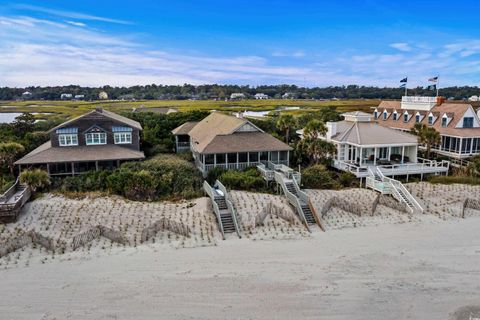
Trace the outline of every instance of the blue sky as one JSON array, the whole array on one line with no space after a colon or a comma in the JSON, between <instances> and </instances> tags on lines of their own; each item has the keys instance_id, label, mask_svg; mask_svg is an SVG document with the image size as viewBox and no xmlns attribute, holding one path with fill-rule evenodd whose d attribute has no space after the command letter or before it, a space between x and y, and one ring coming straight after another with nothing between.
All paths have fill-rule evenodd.
<instances>
[{"instance_id":1,"label":"blue sky","mask_svg":"<svg viewBox=\"0 0 480 320\"><path fill-rule=\"evenodd\" d=\"M479 1L377 1L369 0L347 1L269 1L265 0L251 1L142 1L58 1L0 1L0 86L57 85L77 84L94 86L109 85L208 83L246 84L252 85L285 83L312 86L344 85L350 84L386 86L396 86L401 78L409 76L409 86L424 85L430 76L440 75L440 85L478 85L480 80L480 20L476 17L480 9Z\"/></svg>"}]
</instances>

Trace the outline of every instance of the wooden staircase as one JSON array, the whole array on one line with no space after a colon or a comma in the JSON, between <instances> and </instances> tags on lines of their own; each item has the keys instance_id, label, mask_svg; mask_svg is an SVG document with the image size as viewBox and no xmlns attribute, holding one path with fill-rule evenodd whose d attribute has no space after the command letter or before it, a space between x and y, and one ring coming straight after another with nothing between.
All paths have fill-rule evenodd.
<instances>
[{"instance_id":1,"label":"wooden staircase","mask_svg":"<svg viewBox=\"0 0 480 320\"><path fill-rule=\"evenodd\" d=\"M214 187L210 186L208 182L204 180L204 190L209 197L212 201L213 208L218 222L220 231L224 240L226 239L226 234L234 233L236 232L239 238L241 238L239 225L237 219L236 215L236 211L232 203L229 199L228 193L226 189L221 182L217 180L215 183Z\"/></svg>"},{"instance_id":2,"label":"wooden staircase","mask_svg":"<svg viewBox=\"0 0 480 320\"><path fill-rule=\"evenodd\" d=\"M29 199L31 195L31 190L26 186L20 183L18 179L13 186L7 190L4 194L0 195L0 223L15 222L23 206Z\"/></svg>"}]
</instances>

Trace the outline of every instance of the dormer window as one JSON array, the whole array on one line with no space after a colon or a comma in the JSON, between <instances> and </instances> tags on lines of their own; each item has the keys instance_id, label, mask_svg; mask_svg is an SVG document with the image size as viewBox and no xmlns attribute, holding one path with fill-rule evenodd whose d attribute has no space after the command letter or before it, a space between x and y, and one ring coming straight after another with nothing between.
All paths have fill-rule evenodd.
<instances>
[{"instance_id":1,"label":"dormer window","mask_svg":"<svg viewBox=\"0 0 480 320\"><path fill-rule=\"evenodd\" d=\"M78 144L78 128L61 128L56 130L58 137L59 146L77 146Z\"/></svg>"},{"instance_id":2,"label":"dormer window","mask_svg":"<svg viewBox=\"0 0 480 320\"><path fill-rule=\"evenodd\" d=\"M377 109L375 109L374 114L374 119L376 120L378 117L378 113Z\"/></svg>"},{"instance_id":3,"label":"dormer window","mask_svg":"<svg viewBox=\"0 0 480 320\"><path fill-rule=\"evenodd\" d=\"M398 116L397 112L395 111L394 110L393 116L393 120L396 121Z\"/></svg>"},{"instance_id":4,"label":"dormer window","mask_svg":"<svg viewBox=\"0 0 480 320\"><path fill-rule=\"evenodd\" d=\"M386 110L383 112L383 120L387 120L388 114Z\"/></svg>"},{"instance_id":5,"label":"dormer window","mask_svg":"<svg viewBox=\"0 0 480 320\"><path fill-rule=\"evenodd\" d=\"M409 120L409 114L408 113L404 113L403 118L404 118L404 122L408 122Z\"/></svg>"},{"instance_id":6,"label":"dormer window","mask_svg":"<svg viewBox=\"0 0 480 320\"><path fill-rule=\"evenodd\" d=\"M128 127L118 126L114 126L113 128L112 126L112 131L114 134L114 143L117 144L131 144L132 142L132 128Z\"/></svg>"},{"instance_id":7,"label":"dormer window","mask_svg":"<svg viewBox=\"0 0 480 320\"><path fill-rule=\"evenodd\" d=\"M432 114L431 113L428 117L428 125L433 125L433 122L434 118Z\"/></svg>"},{"instance_id":8,"label":"dormer window","mask_svg":"<svg viewBox=\"0 0 480 320\"><path fill-rule=\"evenodd\" d=\"M446 127L448 123L448 116L444 115L442 118L442 127Z\"/></svg>"},{"instance_id":9,"label":"dormer window","mask_svg":"<svg viewBox=\"0 0 480 320\"><path fill-rule=\"evenodd\" d=\"M418 123L420 122L420 114L417 113L415 117L415 122Z\"/></svg>"},{"instance_id":10,"label":"dormer window","mask_svg":"<svg viewBox=\"0 0 480 320\"><path fill-rule=\"evenodd\" d=\"M85 134L85 137L86 145L101 145L106 144L106 133L104 132L96 132L94 133L89 133Z\"/></svg>"},{"instance_id":11,"label":"dormer window","mask_svg":"<svg viewBox=\"0 0 480 320\"><path fill-rule=\"evenodd\" d=\"M473 117L464 117L463 122L463 128L473 128Z\"/></svg>"}]
</instances>

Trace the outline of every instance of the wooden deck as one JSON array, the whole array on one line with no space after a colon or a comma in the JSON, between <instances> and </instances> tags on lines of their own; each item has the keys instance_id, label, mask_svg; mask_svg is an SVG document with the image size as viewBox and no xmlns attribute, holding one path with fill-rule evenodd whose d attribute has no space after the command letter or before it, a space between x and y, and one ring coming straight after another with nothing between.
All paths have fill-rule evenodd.
<instances>
[{"instance_id":1,"label":"wooden deck","mask_svg":"<svg viewBox=\"0 0 480 320\"><path fill-rule=\"evenodd\" d=\"M0 223L15 222L23 206L29 199L31 195L31 190L27 186L23 185L17 180L13 186L0 196Z\"/></svg>"}]
</instances>

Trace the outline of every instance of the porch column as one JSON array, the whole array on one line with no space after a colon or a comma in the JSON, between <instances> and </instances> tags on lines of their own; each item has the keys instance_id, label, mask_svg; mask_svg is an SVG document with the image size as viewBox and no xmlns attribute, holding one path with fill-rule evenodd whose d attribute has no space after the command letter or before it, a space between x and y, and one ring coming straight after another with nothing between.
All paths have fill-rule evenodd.
<instances>
[{"instance_id":1,"label":"porch column","mask_svg":"<svg viewBox=\"0 0 480 320\"><path fill-rule=\"evenodd\" d=\"M205 171L205 156L203 155L201 156L202 160L202 173L206 172Z\"/></svg>"},{"instance_id":2,"label":"porch column","mask_svg":"<svg viewBox=\"0 0 480 320\"><path fill-rule=\"evenodd\" d=\"M238 170L239 166L239 154L237 151L236 165L236 169Z\"/></svg>"},{"instance_id":3,"label":"porch column","mask_svg":"<svg viewBox=\"0 0 480 320\"><path fill-rule=\"evenodd\" d=\"M71 171L73 177L75 173L74 168L74 162L72 162L71 165Z\"/></svg>"},{"instance_id":4,"label":"porch column","mask_svg":"<svg viewBox=\"0 0 480 320\"><path fill-rule=\"evenodd\" d=\"M471 144L470 149L470 154L474 153L473 152L473 142L475 138L469 138L471 142L469 143Z\"/></svg>"},{"instance_id":5,"label":"porch column","mask_svg":"<svg viewBox=\"0 0 480 320\"><path fill-rule=\"evenodd\" d=\"M277 151L277 164L280 163L280 153L281 152Z\"/></svg>"},{"instance_id":6,"label":"porch column","mask_svg":"<svg viewBox=\"0 0 480 320\"><path fill-rule=\"evenodd\" d=\"M360 148L359 163L360 168L362 165L363 152L363 148L361 146ZM356 162L356 159L355 160Z\"/></svg>"},{"instance_id":7,"label":"porch column","mask_svg":"<svg viewBox=\"0 0 480 320\"><path fill-rule=\"evenodd\" d=\"M459 138L460 141L459 146L459 154L461 157L462 152L462 148L463 140L462 138Z\"/></svg>"},{"instance_id":8,"label":"porch column","mask_svg":"<svg viewBox=\"0 0 480 320\"><path fill-rule=\"evenodd\" d=\"M99 168L98 161L95 161L96 172L97 171L99 171Z\"/></svg>"},{"instance_id":9,"label":"porch column","mask_svg":"<svg viewBox=\"0 0 480 320\"><path fill-rule=\"evenodd\" d=\"M48 162L47 165L47 172L50 176L50 166Z\"/></svg>"},{"instance_id":10,"label":"porch column","mask_svg":"<svg viewBox=\"0 0 480 320\"><path fill-rule=\"evenodd\" d=\"M251 166L250 165L249 157L250 153L251 152L247 152L247 167Z\"/></svg>"},{"instance_id":11,"label":"porch column","mask_svg":"<svg viewBox=\"0 0 480 320\"><path fill-rule=\"evenodd\" d=\"M403 165L404 161L404 154L405 148L403 145L402 147L401 162Z\"/></svg>"},{"instance_id":12,"label":"porch column","mask_svg":"<svg viewBox=\"0 0 480 320\"><path fill-rule=\"evenodd\" d=\"M391 146L389 146L388 149L388 154L387 161L390 161L391 155Z\"/></svg>"},{"instance_id":13,"label":"porch column","mask_svg":"<svg viewBox=\"0 0 480 320\"><path fill-rule=\"evenodd\" d=\"M287 166L289 166L289 152L291 151L287 150Z\"/></svg>"},{"instance_id":14,"label":"porch column","mask_svg":"<svg viewBox=\"0 0 480 320\"><path fill-rule=\"evenodd\" d=\"M214 154L214 169L216 166L216 158L217 154Z\"/></svg>"},{"instance_id":15,"label":"porch column","mask_svg":"<svg viewBox=\"0 0 480 320\"><path fill-rule=\"evenodd\" d=\"M376 166L377 152L377 147L374 147L374 163L373 161L374 166Z\"/></svg>"},{"instance_id":16,"label":"porch column","mask_svg":"<svg viewBox=\"0 0 480 320\"><path fill-rule=\"evenodd\" d=\"M176 151L177 153L179 149L178 144L178 137L179 136L175 135L175 141L176 147Z\"/></svg>"},{"instance_id":17,"label":"porch column","mask_svg":"<svg viewBox=\"0 0 480 320\"><path fill-rule=\"evenodd\" d=\"M225 153L225 166L227 170L229 169L228 166L228 153Z\"/></svg>"}]
</instances>

